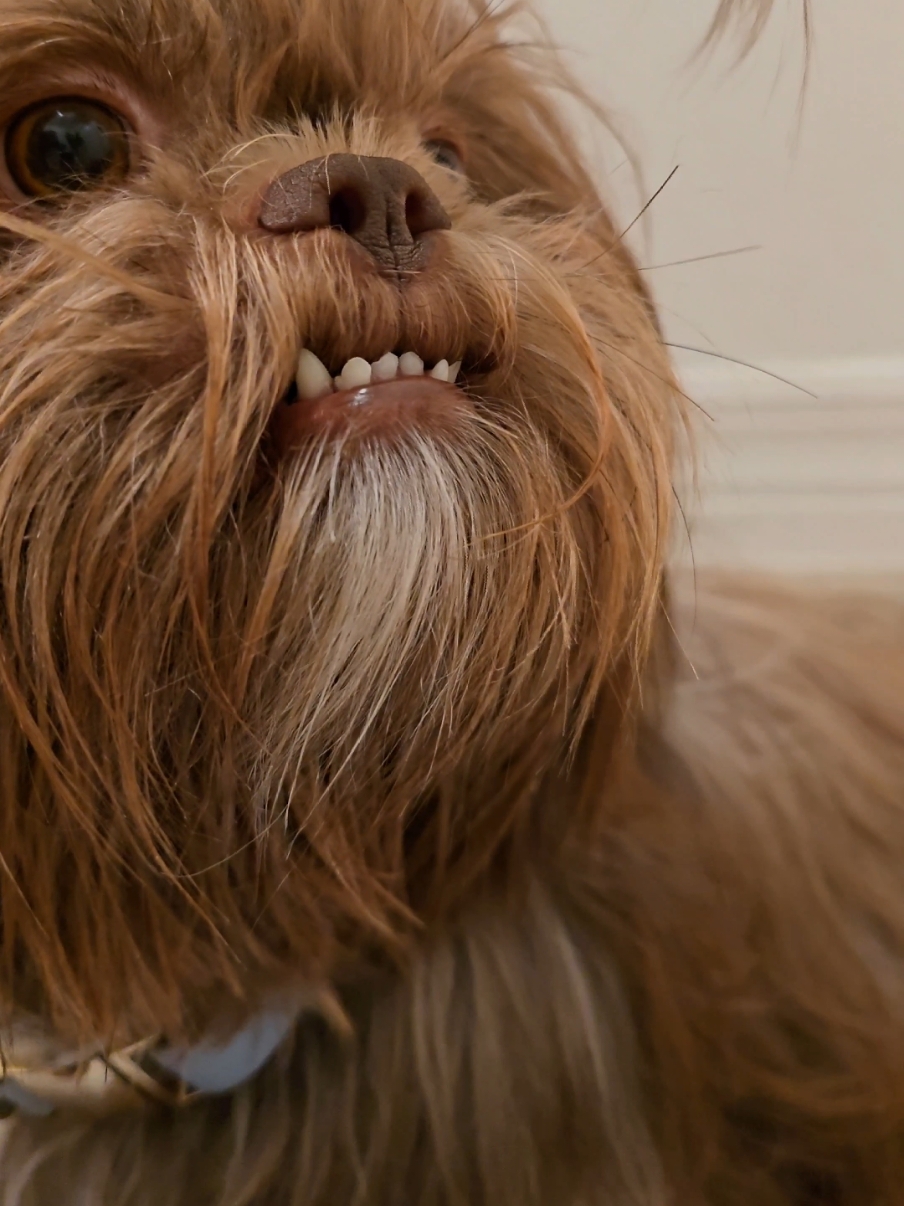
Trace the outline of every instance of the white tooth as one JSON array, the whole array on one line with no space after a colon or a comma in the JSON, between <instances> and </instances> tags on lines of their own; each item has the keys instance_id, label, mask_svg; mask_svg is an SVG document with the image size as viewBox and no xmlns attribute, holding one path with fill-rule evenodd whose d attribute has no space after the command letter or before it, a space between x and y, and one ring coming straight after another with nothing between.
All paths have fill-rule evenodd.
<instances>
[{"instance_id":1,"label":"white tooth","mask_svg":"<svg viewBox=\"0 0 904 1206\"><path fill-rule=\"evenodd\" d=\"M431 377L439 381L446 382L450 381L450 367L448 361L444 359L437 364L430 373Z\"/></svg>"},{"instance_id":2,"label":"white tooth","mask_svg":"<svg viewBox=\"0 0 904 1206\"><path fill-rule=\"evenodd\" d=\"M384 382L394 380L398 375L400 362L399 357L391 353L389 353L373 364L373 380L376 382Z\"/></svg>"},{"instance_id":3,"label":"white tooth","mask_svg":"<svg viewBox=\"0 0 904 1206\"><path fill-rule=\"evenodd\" d=\"M333 383L329 373L319 358L307 348L300 352L296 378L296 383L300 398L307 400L316 400L332 392Z\"/></svg>"},{"instance_id":4,"label":"white tooth","mask_svg":"<svg viewBox=\"0 0 904 1206\"><path fill-rule=\"evenodd\" d=\"M411 377L423 375L424 371L424 362L420 357L413 353L404 353L400 359L400 369L402 376Z\"/></svg>"},{"instance_id":5,"label":"white tooth","mask_svg":"<svg viewBox=\"0 0 904 1206\"><path fill-rule=\"evenodd\" d=\"M372 369L370 363L360 357L356 357L347 362L338 380L337 385L340 390L347 390L361 388L370 384L372 379Z\"/></svg>"},{"instance_id":6,"label":"white tooth","mask_svg":"<svg viewBox=\"0 0 904 1206\"><path fill-rule=\"evenodd\" d=\"M457 381L461 371L463 361L459 361L452 364L449 369L448 379L453 385Z\"/></svg>"}]
</instances>

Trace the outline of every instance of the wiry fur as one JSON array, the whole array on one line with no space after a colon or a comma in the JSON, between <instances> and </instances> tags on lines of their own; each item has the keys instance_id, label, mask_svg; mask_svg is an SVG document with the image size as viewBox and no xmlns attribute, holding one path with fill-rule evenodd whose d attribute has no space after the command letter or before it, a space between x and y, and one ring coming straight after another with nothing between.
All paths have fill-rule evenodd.
<instances>
[{"instance_id":1,"label":"wiry fur","mask_svg":"<svg viewBox=\"0 0 904 1206\"><path fill-rule=\"evenodd\" d=\"M239 1094L172 1113L14 1123L0 1165L3 1205L366 1206L583 1206L892 1204L904 1173L904 898L896 885L904 851L904 661L896 612L855 627L807 602L748 584L701 589L667 613L663 573L671 516L671 462L683 411L649 301L545 88L560 77L553 61L507 44L504 19L479 0L0 0L0 69L12 109L88 68L103 88L123 78L161 137L129 187L46 211L6 207L0 289L0 976L6 1018L37 1014L63 1043L190 1037L243 1023L272 990L300 983L329 986L352 1028L313 1014L271 1066ZM343 151L403 159L423 173L454 221L433 267L406 287L355 272L335 231L280 240L254 231L249 208L263 185L297 162ZM456 423L374 439L325 437L261 470L270 416L304 344L337 361L416 343L427 355L472 354L486 369ZM466 147L468 185L433 163L422 142L440 130Z\"/></svg>"},{"instance_id":2,"label":"wiry fur","mask_svg":"<svg viewBox=\"0 0 904 1206\"><path fill-rule=\"evenodd\" d=\"M363 24L358 61L348 63L351 20L334 4L308 5L296 39L287 39L295 3L264 7L256 44L234 62L226 52L246 25L199 3L197 49L179 84L189 93L192 66L206 83L188 120L201 134L158 156L145 183L52 225L67 245L25 239L5 265L0 503L4 593L2 766L4 811L4 983L33 966L56 1026L103 1034L180 1029L204 988L234 991L296 968L328 974L344 947L370 942L395 950L412 928L412 892L464 890L529 811L535 780L575 735L614 659L637 657L654 604L669 512L668 467L673 386L645 307L552 114L525 74L495 46L495 21L458 21L441 35L439 6L349 5ZM418 436L348 455L334 439L314 443L262 488L254 473L269 416L303 344L343 360L416 344L442 355L476 349L497 364L485 387L491 399L455 440ZM411 160L432 183L457 223L441 268L402 293L386 279L355 277L333 232L305 240L252 238L223 220L262 180L292 164L343 148ZM457 87L468 90L475 178L488 180L482 204L431 162L419 139ZM316 99L294 95L301 116L270 129L258 118L311 62L337 84L315 129ZM370 112L366 65L386 64L370 88L411 75L398 96L411 118ZM497 183L500 146L521 137L521 155L548 178ZM150 10L193 46L192 14L179 8ZM358 84L366 112L338 112L344 71ZM530 203L496 199L527 185L556 190ZM66 898L69 921L59 919L59 879L72 879ZM44 16L32 28L42 43L56 31ZM82 247L116 270L84 263ZM489 109L498 91L512 118ZM529 102L535 125L514 127ZM63 472L46 448L66 450Z\"/></svg>"}]
</instances>

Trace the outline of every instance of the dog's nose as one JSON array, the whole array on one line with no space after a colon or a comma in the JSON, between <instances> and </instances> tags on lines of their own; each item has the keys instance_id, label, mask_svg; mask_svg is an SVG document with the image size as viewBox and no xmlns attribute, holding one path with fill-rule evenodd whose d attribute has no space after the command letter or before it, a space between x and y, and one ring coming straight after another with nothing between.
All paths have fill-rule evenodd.
<instances>
[{"instance_id":1,"label":"dog's nose","mask_svg":"<svg viewBox=\"0 0 904 1206\"><path fill-rule=\"evenodd\" d=\"M339 154L321 158L291 169L271 183L265 191L258 217L259 226L272 233L295 233L327 228L341 229L368 251L381 268L397 271L417 271L424 266L428 249L425 236L432 232L451 229L451 220L429 185L415 169L395 159Z\"/></svg>"}]
</instances>

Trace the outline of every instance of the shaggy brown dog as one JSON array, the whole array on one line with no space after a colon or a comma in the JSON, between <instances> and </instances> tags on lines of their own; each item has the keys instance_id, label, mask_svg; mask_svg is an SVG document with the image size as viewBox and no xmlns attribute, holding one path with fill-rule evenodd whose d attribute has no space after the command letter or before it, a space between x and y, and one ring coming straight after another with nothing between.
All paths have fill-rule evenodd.
<instances>
[{"instance_id":1,"label":"shaggy brown dog","mask_svg":"<svg viewBox=\"0 0 904 1206\"><path fill-rule=\"evenodd\" d=\"M0 962L9 1103L28 1106L10 1122L0 1168L2 1206L860 1206L899 1203L904 1184L904 637L894 609L846 612L749 584L712 586L669 608L664 573L681 402L647 295L547 94L555 69L478 0L0 0L3 158L0 211ZM295 1033L233 1092L181 1101L199 1085L165 1061L175 1045L226 1044L277 1002ZM44 1119L34 1113L71 1090L75 1099Z\"/></svg>"}]
</instances>

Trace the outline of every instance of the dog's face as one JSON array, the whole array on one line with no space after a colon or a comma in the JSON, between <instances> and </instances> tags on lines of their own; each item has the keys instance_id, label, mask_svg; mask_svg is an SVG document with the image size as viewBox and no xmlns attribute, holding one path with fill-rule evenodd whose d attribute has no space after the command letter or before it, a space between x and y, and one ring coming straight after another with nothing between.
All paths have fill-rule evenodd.
<instances>
[{"instance_id":1,"label":"dog's face","mask_svg":"<svg viewBox=\"0 0 904 1206\"><path fill-rule=\"evenodd\" d=\"M417 910L465 891L532 809L538 783L571 749L616 667L637 660L655 609L667 525L674 390L652 316L633 269L532 68L505 44L504 26L482 0L0 0L0 755L0 836L4 990L80 1033L177 1028L207 992L243 997L287 974L327 975L341 952L400 946Z\"/></svg>"}]
</instances>

